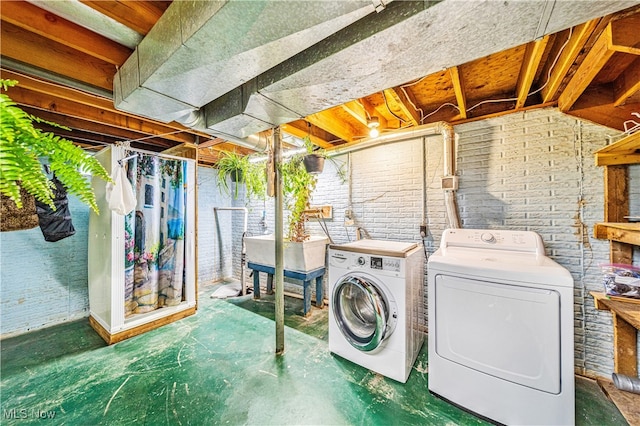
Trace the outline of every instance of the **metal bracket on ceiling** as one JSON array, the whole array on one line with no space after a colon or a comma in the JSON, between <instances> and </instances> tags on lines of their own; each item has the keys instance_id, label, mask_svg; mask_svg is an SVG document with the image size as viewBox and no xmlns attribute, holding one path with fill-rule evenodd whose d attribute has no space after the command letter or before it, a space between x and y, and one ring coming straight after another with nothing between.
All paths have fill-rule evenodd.
<instances>
[{"instance_id":1,"label":"metal bracket on ceiling","mask_svg":"<svg viewBox=\"0 0 640 426\"><path fill-rule=\"evenodd\" d=\"M533 40L537 40L541 39L545 34L546 36L547 28L548 24L552 13L555 6L556 0L546 0L543 7L537 29Z\"/></svg>"},{"instance_id":2,"label":"metal bracket on ceiling","mask_svg":"<svg viewBox=\"0 0 640 426\"><path fill-rule=\"evenodd\" d=\"M387 1L383 0L372 0L372 3L374 7L376 12L378 13L385 9Z\"/></svg>"}]
</instances>

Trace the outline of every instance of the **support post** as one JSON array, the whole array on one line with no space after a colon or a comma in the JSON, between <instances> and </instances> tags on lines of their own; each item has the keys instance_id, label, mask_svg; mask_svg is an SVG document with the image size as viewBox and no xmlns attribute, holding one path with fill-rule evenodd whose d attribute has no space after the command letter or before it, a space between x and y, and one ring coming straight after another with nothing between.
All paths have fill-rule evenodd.
<instances>
[{"instance_id":1,"label":"support post","mask_svg":"<svg viewBox=\"0 0 640 426\"><path fill-rule=\"evenodd\" d=\"M284 352L284 256L283 233L283 205L282 178L279 169L282 160L280 127L273 128L273 146L275 162L275 172L276 176L275 183L275 282L275 314L276 336L276 354L281 356Z\"/></svg>"}]
</instances>

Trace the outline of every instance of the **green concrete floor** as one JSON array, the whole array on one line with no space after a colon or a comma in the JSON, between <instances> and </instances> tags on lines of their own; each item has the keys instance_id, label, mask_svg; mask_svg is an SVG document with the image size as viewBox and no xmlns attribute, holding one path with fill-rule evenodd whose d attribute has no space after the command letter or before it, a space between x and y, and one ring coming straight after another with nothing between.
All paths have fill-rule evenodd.
<instances>
[{"instance_id":1,"label":"green concrete floor","mask_svg":"<svg viewBox=\"0 0 640 426\"><path fill-rule=\"evenodd\" d=\"M269 317L273 308L272 297L255 302L248 297L223 300L208 298L212 288L202 288L199 309L196 315L111 346L106 346L85 320L70 323L3 340L1 344L1 425L39 423L42 418L53 417L53 424L80 425L116 424L169 425L251 424L445 425L478 425L487 423L429 394L427 390L427 354L425 345L406 384L397 383L329 353L327 345L327 310L314 309L310 318L301 318L302 301L288 297L286 305L285 355L275 356L275 324ZM576 424L581 425L625 425L625 420L592 380L578 378L576 384Z\"/></svg>"}]
</instances>

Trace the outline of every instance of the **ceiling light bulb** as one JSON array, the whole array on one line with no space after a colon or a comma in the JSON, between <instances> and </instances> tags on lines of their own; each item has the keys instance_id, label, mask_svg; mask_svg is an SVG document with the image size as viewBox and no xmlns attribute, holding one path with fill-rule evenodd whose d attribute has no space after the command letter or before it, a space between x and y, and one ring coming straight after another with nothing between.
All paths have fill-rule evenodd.
<instances>
[{"instance_id":1,"label":"ceiling light bulb","mask_svg":"<svg viewBox=\"0 0 640 426\"><path fill-rule=\"evenodd\" d=\"M369 131L369 137L374 138L378 137L379 136L379 132L378 128L380 124L378 117L373 116L367 119L367 125L370 130Z\"/></svg>"}]
</instances>

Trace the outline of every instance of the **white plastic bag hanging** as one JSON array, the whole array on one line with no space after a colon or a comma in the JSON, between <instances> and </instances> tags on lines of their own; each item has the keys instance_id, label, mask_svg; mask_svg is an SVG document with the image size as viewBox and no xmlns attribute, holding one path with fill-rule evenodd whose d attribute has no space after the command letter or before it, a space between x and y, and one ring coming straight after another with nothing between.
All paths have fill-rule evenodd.
<instances>
[{"instance_id":1,"label":"white plastic bag hanging","mask_svg":"<svg viewBox=\"0 0 640 426\"><path fill-rule=\"evenodd\" d=\"M137 204L131 184L128 179L126 173L125 168L121 166L116 166L111 176L114 183L107 183L106 190L106 199L109 209L121 215L126 215L134 210Z\"/></svg>"}]
</instances>

